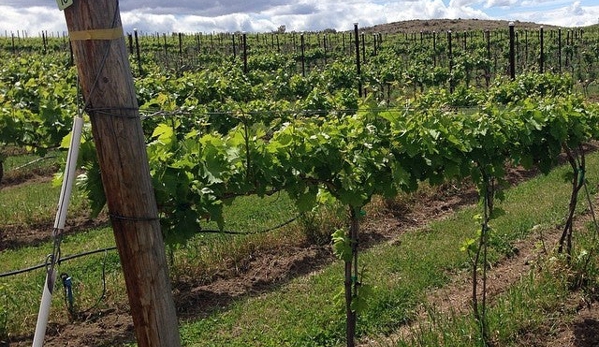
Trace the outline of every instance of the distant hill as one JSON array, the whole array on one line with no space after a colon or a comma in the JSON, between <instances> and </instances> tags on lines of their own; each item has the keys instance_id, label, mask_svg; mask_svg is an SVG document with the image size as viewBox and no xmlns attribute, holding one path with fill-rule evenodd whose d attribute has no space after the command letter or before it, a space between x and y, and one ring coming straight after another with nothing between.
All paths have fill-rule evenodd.
<instances>
[{"instance_id":1,"label":"distant hill","mask_svg":"<svg viewBox=\"0 0 599 347\"><path fill-rule=\"evenodd\" d=\"M486 30L507 29L510 21L500 20L459 19L432 19L430 20L411 20L378 25L370 27L360 28L360 32L373 33L383 33L418 32L430 32L434 31L439 32L443 32L448 30L457 31ZM537 29L542 26L545 28L558 28L550 25L543 25L531 22L527 22L513 21L517 29L527 28L532 29Z\"/></svg>"}]
</instances>

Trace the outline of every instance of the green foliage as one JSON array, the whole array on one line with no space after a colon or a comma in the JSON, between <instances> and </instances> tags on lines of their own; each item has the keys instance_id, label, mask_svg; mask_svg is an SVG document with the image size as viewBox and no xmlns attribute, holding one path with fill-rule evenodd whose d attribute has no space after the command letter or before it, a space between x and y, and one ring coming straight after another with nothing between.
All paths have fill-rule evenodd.
<instances>
[{"instance_id":1,"label":"green foliage","mask_svg":"<svg viewBox=\"0 0 599 347\"><path fill-rule=\"evenodd\" d=\"M48 59L20 59L6 59L2 65L3 69L0 78L0 137L0 145L14 145L27 148L42 155L49 149L56 148L64 136L70 131L73 117L76 113L76 81L74 69L68 69Z\"/></svg>"},{"instance_id":2,"label":"green foliage","mask_svg":"<svg viewBox=\"0 0 599 347\"><path fill-rule=\"evenodd\" d=\"M362 269L357 277L359 278L359 282L357 283L355 292L351 304L351 310L359 314L366 312L373 300L375 293L375 288L369 283L370 279L366 268L362 268Z\"/></svg>"},{"instance_id":3,"label":"green foliage","mask_svg":"<svg viewBox=\"0 0 599 347\"><path fill-rule=\"evenodd\" d=\"M222 207L237 196L251 194L263 195L282 190L287 191L301 211L310 211L317 203L318 191L325 189L344 206L361 207L375 195L393 196L400 191L413 191L422 180L434 184L470 176L480 184L480 169L502 181L506 162L539 167L544 173L554 164L563 144L573 147L597 136L597 106L584 104L577 96L571 96L573 78L563 75L525 73L512 82L498 77L485 94L468 85L456 83L458 79L474 78L473 70L490 70L491 65L483 44L473 40L471 56L460 51L454 52L452 72L443 65L432 66L429 46L423 41L410 48L390 42L369 57L361 76L357 75L352 60L333 48L328 54L331 59L325 68L314 66L305 77L295 74L296 58L277 52L263 53L263 43L251 41L250 71L244 72L240 63L203 53L199 60L209 59L210 69L185 68L169 75L148 56L144 56L145 74L136 78L139 105L147 112L177 112L177 116L145 118L143 125L147 138L153 181L165 232L182 242L201 228L201 221L212 220L223 226ZM58 145L70 128L71 119L76 113L76 81L74 68L65 69L55 57L30 60L22 58L6 60L0 80L0 147L9 144L27 147L40 154ZM93 213L98 214L105 202L89 129L82 153L81 167L86 170L79 182L90 199ZM387 88L407 80L422 90L409 101L409 110L380 111L379 106ZM315 62L325 57L322 47L309 42L306 59ZM355 84L359 78L371 91L368 99L359 103ZM166 42L157 49L155 42L148 42L147 50L163 52L173 42ZM434 49L435 53L446 54L448 43L441 40ZM412 65L397 57L403 54L417 57ZM447 91L446 84L451 78L456 87L452 94ZM479 109L456 111L453 107L475 106ZM389 105L394 103L389 93L384 98Z\"/></svg>"},{"instance_id":4,"label":"green foliage","mask_svg":"<svg viewBox=\"0 0 599 347\"><path fill-rule=\"evenodd\" d=\"M480 189L484 188L483 172L501 184L505 176L505 164L537 166L545 173L554 165L564 144L572 147L598 137L599 115L596 108L588 105L575 95L551 94L551 98L532 96L500 107L495 104L493 94L476 111L458 112L430 106L429 101L414 104L414 108L404 111L382 111L365 103L356 114L332 115L327 118L313 117L299 117L293 120L259 117L255 114L242 112L232 117L235 125L223 134L220 124L213 132L207 125L197 126L198 119L191 117L178 117L156 122L148 138L148 153L155 191L165 232L169 239L183 242L201 229L201 221L212 220L223 226L222 207L238 196L250 194L264 195L284 189L295 202L300 212L311 211L318 203L319 191L327 191L330 199L336 200L343 206L358 208L369 202L373 195L394 196L400 191L413 191L422 180L437 184L470 176ZM82 181L96 213L104 203L95 165L95 157L89 154L81 165L88 169Z\"/></svg>"},{"instance_id":5,"label":"green foliage","mask_svg":"<svg viewBox=\"0 0 599 347\"><path fill-rule=\"evenodd\" d=\"M342 229L338 229L332 234L333 250L334 254L340 259L346 262L351 261L352 257L352 252L351 241L349 237L346 232Z\"/></svg>"}]
</instances>

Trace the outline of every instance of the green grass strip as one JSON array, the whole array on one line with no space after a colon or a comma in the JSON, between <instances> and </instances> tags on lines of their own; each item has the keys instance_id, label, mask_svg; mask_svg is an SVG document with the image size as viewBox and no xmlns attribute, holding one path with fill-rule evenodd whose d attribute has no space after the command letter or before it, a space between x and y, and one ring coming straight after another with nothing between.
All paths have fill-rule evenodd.
<instances>
[{"instance_id":1,"label":"green grass strip","mask_svg":"<svg viewBox=\"0 0 599 347\"><path fill-rule=\"evenodd\" d=\"M188 346L336 346L343 344L344 328L344 318L341 302L335 299L342 288L343 276L342 264L337 262L317 274L299 278L271 293L240 299L230 307L207 318L184 324L181 329L183 342ZM363 253L360 257L360 262L365 268L368 283L375 287L369 309L359 317L358 328L360 335L379 335L389 333L412 318L418 303L422 302L428 290L445 285L455 273L467 270L467 254L459 250L464 239L474 236L479 227L473 217L480 212L478 207L468 207L443 220L431 222L428 227L402 235L397 243L379 245ZM555 168L548 176L539 176L506 191L505 200L497 206L505 210L505 214L491 222L496 232L491 260L498 260L502 255L512 251L510 244L528 235L534 226L549 227L562 222L566 214L571 185L563 179L570 167ZM593 154L587 157L587 177L590 182L597 182L597 168L599 164L599 155Z\"/></svg>"},{"instance_id":2,"label":"green grass strip","mask_svg":"<svg viewBox=\"0 0 599 347\"><path fill-rule=\"evenodd\" d=\"M102 269L106 271L107 295L100 308L118 306L127 301L121 267L117 252L107 252L84 257L59 264L58 271L67 273L72 277L75 294L76 309L80 312L94 306L102 293ZM33 332L45 277L43 268L30 272L0 279L0 338L5 335L17 336ZM31 182L2 190L0 197L0 228L2 228L2 217L7 218L3 221L25 230L29 228L28 223L39 222L49 223L47 230L39 229L34 231L49 237L51 233L60 187L52 187L50 182ZM240 197L230 206L225 206L224 212L227 220L226 229L235 231L253 233L285 222L298 215L294 206L286 194L278 194L262 199L255 196ZM185 246L177 247L174 251L174 267L170 270L173 277L186 270L181 264L200 268L199 272L231 255L233 246L240 248L251 240L258 240L263 235L247 236L236 236L211 233L205 234L199 233ZM26 268L43 263L52 250L51 241L35 245L3 250L0 254L0 273ZM116 245L111 228L107 227L64 236L61 248L63 257ZM65 307L62 284L58 282L49 321L57 323L68 323L69 319ZM75 195L69 213L83 213L80 196ZM212 223L205 228L217 228Z\"/></svg>"},{"instance_id":3,"label":"green grass strip","mask_svg":"<svg viewBox=\"0 0 599 347\"><path fill-rule=\"evenodd\" d=\"M55 216L61 187L53 185L50 181L33 184L23 184L3 189L0 195L0 227L3 225L26 225L44 223L53 223ZM69 215L73 217L74 211L82 211L87 207L87 203L79 194L73 194L69 208Z\"/></svg>"}]
</instances>

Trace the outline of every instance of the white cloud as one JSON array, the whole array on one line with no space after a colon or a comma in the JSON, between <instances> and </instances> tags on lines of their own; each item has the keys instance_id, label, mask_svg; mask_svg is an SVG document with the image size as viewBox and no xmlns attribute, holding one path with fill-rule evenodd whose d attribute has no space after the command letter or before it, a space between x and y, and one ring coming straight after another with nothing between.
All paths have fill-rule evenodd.
<instances>
[{"instance_id":1,"label":"white cloud","mask_svg":"<svg viewBox=\"0 0 599 347\"><path fill-rule=\"evenodd\" d=\"M470 6L477 3L479 0L451 0L447 6L442 0L426 0L428 1L406 2L400 2L388 3L383 7L383 11L385 20L373 24L415 19L428 19L451 18L480 18L484 19L489 17L485 13Z\"/></svg>"},{"instance_id":2,"label":"white cloud","mask_svg":"<svg viewBox=\"0 0 599 347\"><path fill-rule=\"evenodd\" d=\"M485 4L485 8L491 8L496 7L505 8L509 8L517 4L518 0L487 0Z\"/></svg>"},{"instance_id":3,"label":"white cloud","mask_svg":"<svg viewBox=\"0 0 599 347\"><path fill-rule=\"evenodd\" d=\"M153 0L120 0L121 16L126 31L130 32L135 28L147 32L262 32L275 30L281 25L285 25L289 31L320 30L331 28L339 30L351 30L355 21L362 27L397 21L415 19L456 18L500 19L529 21L564 26L576 26L594 24L599 16L599 5L595 5L593 0L348 0L341 2L337 0L301 0L294 2L279 0L175 0L168 2ZM67 31L63 14L54 6L47 7L49 1L35 0L27 2L29 7L24 7L22 0L0 0L0 35L24 29L31 35L38 35L43 30L62 32ZM593 6L585 5L593 2Z\"/></svg>"},{"instance_id":4,"label":"white cloud","mask_svg":"<svg viewBox=\"0 0 599 347\"><path fill-rule=\"evenodd\" d=\"M482 0L450 0L449 5L449 7L462 7L466 6L470 7L478 4L482 2Z\"/></svg>"},{"instance_id":5,"label":"white cloud","mask_svg":"<svg viewBox=\"0 0 599 347\"><path fill-rule=\"evenodd\" d=\"M8 33L9 36L11 32L23 31L27 32L28 36L39 36L42 31L59 32L66 31L64 15L56 9L51 11L46 7L35 6L22 8L0 5L0 31Z\"/></svg>"},{"instance_id":6,"label":"white cloud","mask_svg":"<svg viewBox=\"0 0 599 347\"><path fill-rule=\"evenodd\" d=\"M581 1L575 1L567 5L550 10L542 9L531 11L526 11L520 12L514 15L514 19L525 21L534 21L539 23L548 24L565 27L582 26L596 24L599 17L599 5L591 6L582 6Z\"/></svg>"},{"instance_id":7,"label":"white cloud","mask_svg":"<svg viewBox=\"0 0 599 347\"><path fill-rule=\"evenodd\" d=\"M160 15L148 13L144 11L138 11L136 12L126 12L121 14L122 22L127 24L130 28L136 28L141 31L164 32L170 32L172 27L177 23L176 17L173 15Z\"/></svg>"},{"instance_id":8,"label":"white cloud","mask_svg":"<svg viewBox=\"0 0 599 347\"><path fill-rule=\"evenodd\" d=\"M580 1L575 1L568 9L573 16L578 17L583 17L585 13L584 9L581 6L581 5Z\"/></svg>"},{"instance_id":9,"label":"white cloud","mask_svg":"<svg viewBox=\"0 0 599 347\"><path fill-rule=\"evenodd\" d=\"M536 7L543 6L546 8L550 7L555 8L569 4L570 4L571 0L525 0L521 2L520 6L525 7Z\"/></svg>"}]
</instances>

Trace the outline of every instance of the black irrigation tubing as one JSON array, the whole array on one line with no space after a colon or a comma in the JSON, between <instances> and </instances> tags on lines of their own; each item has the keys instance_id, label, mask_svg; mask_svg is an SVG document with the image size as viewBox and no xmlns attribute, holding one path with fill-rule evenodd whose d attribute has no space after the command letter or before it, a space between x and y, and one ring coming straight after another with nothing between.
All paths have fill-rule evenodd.
<instances>
[{"instance_id":1,"label":"black irrigation tubing","mask_svg":"<svg viewBox=\"0 0 599 347\"><path fill-rule=\"evenodd\" d=\"M94 254L109 251L116 250L116 247L109 247L90 251L64 257L59 259L58 263ZM0 278L7 277L28 272L38 269L46 267L47 263L43 263L23 269L8 272L0 274Z\"/></svg>"},{"instance_id":2,"label":"black irrigation tubing","mask_svg":"<svg viewBox=\"0 0 599 347\"><path fill-rule=\"evenodd\" d=\"M273 231L281 228L291 223L301 216L303 214L300 214L282 223L272 227L265 229L252 232L245 232L233 231L225 230L203 229L198 233L216 233L228 235L253 235L265 233ZM114 247L109 247L85 252L64 257L59 259L58 264L62 262L86 256L98 253L116 250L118 248ZM8 277L33 271L48 266L45 263L18 270L8 272L4 273L0 273L0 278Z\"/></svg>"}]
</instances>

